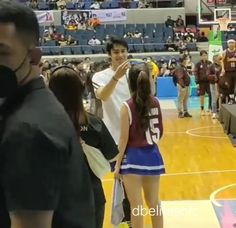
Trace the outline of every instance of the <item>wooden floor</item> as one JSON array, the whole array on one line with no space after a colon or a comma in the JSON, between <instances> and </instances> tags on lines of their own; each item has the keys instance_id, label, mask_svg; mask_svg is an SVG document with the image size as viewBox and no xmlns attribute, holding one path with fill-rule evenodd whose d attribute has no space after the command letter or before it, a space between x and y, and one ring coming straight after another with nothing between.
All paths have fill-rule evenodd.
<instances>
[{"instance_id":1,"label":"wooden floor","mask_svg":"<svg viewBox=\"0 0 236 228\"><path fill-rule=\"evenodd\" d=\"M234 148L225 134L220 124L216 120L212 120L210 116L200 117L198 110L192 111L193 118L178 119L175 109L163 109L164 125L164 136L159 145L164 159L167 173L161 177L161 198L164 203L169 201L173 202L191 200L198 202L197 200L209 201L211 196L216 199L229 199L236 198L236 186L231 184L236 184L236 148ZM104 228L111 228L110 219L113 179L113 175L109 174L103 181L103 183L107 199L106 212L104 223ZM167 226L172 227L182 228L185 226ZM193 222L188 228L195 227ZM210 228L214 228L218 226L207 226ZM147 218L147 225L149 223ZM146 225L145 228L150 226Z\"/></svg>"}]
</instances>

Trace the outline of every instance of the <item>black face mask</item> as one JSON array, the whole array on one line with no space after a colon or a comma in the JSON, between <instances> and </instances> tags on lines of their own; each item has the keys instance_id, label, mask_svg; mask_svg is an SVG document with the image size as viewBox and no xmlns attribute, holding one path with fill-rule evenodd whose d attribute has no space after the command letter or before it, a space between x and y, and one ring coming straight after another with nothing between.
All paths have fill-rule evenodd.
<instances>
[{"instance_id":1,"label":"black face mask","mask_svg":"<svg viewBox=\"0 0 236 228\"><path fill-rule=\"evenodd\" d=\"M11 69L11 68L1 65L0 66L0 98L4 98L8 97L16 92L18 88L18 82L16 74L18 70L22 67L27 57L27 55L26 55L21 64L14 70ZM30 69L28 73L23 79L23 80L27 77L29 76L31 70Z\"/></svg>"}]
</instances>

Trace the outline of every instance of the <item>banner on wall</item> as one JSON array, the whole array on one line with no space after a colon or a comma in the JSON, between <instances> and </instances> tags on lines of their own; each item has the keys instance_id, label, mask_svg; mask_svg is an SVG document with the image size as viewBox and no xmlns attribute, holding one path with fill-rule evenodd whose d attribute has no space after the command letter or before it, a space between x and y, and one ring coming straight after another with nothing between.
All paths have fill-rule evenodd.
<instances>
[{"instance_id":1,"label":"banner on wall","mask_svg":"<svg viewBox=\"0 0 236 228\"><path fill-rule=\"evenodd\" d=\"M54 22L54 16L52 11L35 11L39 24L46 24Z\"/></svg>"},{"instance_id":2,"label":"banner on wall","mask_svg":"<svg viewBox=\"0 0 236 228\"><path fill-rule=\"evenodd\" d=\"M96 17L102 22L111 22L122 21L126 21L127 19L127 10L122 8L118 9L110 9L96 10L92 10L92 17Z\"/></svg>"},{"instance_id":3,"label":"banner on wall","mask_svg":"<svg viewBox=\"0 0 236 228\"><path fill-rule=\"evenodd\" d=\"M207 0L208 5L209 4L218 3L219 4L226 3L226 0Z\"/></svg>"},{"instance_id":4,"label":"banner on wall","mask_svg":"<svg viewBox=\"0 0 236 228\"><path fill-rule=\"evenodd\" d=\"M62 24L68 24L70 20L75 20L76 23L86 23L89 19L97 17L102 23L110 22L125 21L127 20L127 11L128 10L120 8L122 9L114 9L94 10L66 10L62 12Z\"/></svg>"},{"instance_id":5,"label":"banner on wall","mask_svg":"<svg viewBox=\"0 0 236 228\"><path fill-rule=\"evenodd\" d=\"M76 25L77 27L85 26L87 27L89 21L92 17L92 11L90 10L64 10L62 13L62 24L66 26L72 25Z\"/></svg>"},{"instance_id":6,"label":"banner on wall","mask_svg":"<svg viewBox=\"0 0 236 228\"><path fill-rule=\"evenodd\" d=\"M223 50L222 43L222 32L218 31L219 32L215 33L212 31L210 32L209 47L209 60L211 61L213 60L213 56L218 54L222 54Z\"/></svg>"}]
</instances>

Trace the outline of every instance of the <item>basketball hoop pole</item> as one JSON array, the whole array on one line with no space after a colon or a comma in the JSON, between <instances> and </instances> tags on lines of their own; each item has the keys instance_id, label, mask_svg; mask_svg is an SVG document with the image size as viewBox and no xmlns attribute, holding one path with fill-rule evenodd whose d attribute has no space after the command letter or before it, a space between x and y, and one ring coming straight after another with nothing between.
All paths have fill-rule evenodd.
<instances>
[{"instance_id":1,"label":"basketball hoop pole","mask_svg":"<svg viewBox=\"0 0 236 228\"><path fill-rule=\"evenodd\" d=\"M198 0L198 22L200 25L201 21L201 0Z\"/></svg>"}]
</instances>

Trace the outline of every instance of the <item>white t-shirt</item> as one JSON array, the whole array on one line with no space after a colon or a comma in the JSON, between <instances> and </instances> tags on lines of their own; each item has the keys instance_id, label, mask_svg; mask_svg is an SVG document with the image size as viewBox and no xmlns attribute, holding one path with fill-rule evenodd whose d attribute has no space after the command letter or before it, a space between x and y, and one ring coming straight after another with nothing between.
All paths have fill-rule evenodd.
<instances>
[{"instance_id":1,"label":"white t-shirt","mask_svg":"<svg viewBox=\"0 0 236 228\"><path fill-rule=\"evenodd\" d=\"M116 86L113 92L109 98L105 101L102 101L103 113L103 120L106 126L107 127L116 143L117 145L119 141L120 131L120 109L124 101L128 100L131 97L128 85L127 77L128 75L126 74L118 81ZM100 72L95 73L92 80L95 85L93 86L99 85L96 87L104 86L108 84L108 83L112 78L115 74L115 71L110 68L108 68Z\"/></svg>"}]
</instances>

